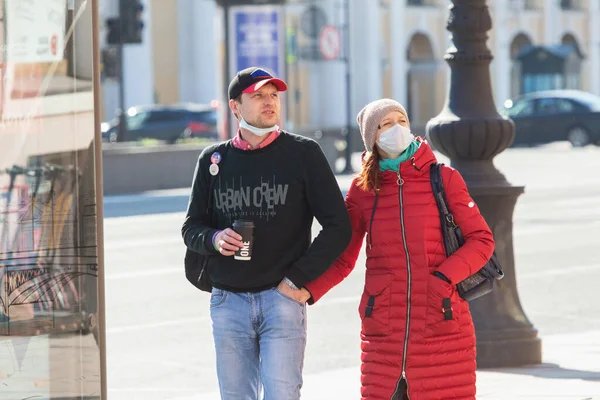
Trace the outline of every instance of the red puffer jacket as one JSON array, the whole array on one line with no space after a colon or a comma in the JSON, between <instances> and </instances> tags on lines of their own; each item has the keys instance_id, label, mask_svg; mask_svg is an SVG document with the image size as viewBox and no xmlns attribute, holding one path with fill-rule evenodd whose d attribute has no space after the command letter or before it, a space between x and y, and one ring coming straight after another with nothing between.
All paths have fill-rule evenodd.
<instances>
[{"instance_id":1,"label":"red puffer jacket","mask_svg":"<svg viewBox=\"0 0 600 400\"><path fill-rule=\"evenodd\" d=\"M367 236L366 253L367 257L365 286L360 303L362 364L362 400L396 400L396 391L406 383L410 400L475 399L475 334L468 304L458 296L454 286L431 274L437 270L456 283L478 271L492 255L494 244L492 233L469 194L465 183L459 172L449 167L442 167L442 175L449 206L465 237L465 244L449 258L445 256L439 214L430 184L430 165L436 162L435 155L424 141L413 158L401 164L399 174L389 171L382 173L382 186L378 194L363 191L353 184L347 195L346 202L353 226L353 236L349 246L332 267L316 280L306 285L312 296L312 301L317 301L330 289L347 277L354 267L366 232ZM446 321L443 309L443 299L451 299L452 319Z\"/></svg>"}]
</instances>

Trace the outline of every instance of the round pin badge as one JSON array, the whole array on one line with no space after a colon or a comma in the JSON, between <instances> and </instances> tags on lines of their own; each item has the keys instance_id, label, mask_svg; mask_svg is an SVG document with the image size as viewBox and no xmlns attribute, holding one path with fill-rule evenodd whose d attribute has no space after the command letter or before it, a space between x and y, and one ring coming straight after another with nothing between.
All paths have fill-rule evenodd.
<instances>
[{"instance_id":1,"label":"round pin badge","mask_svg":"<svg viewBox=\"0 0 600 400\"><path fill-rule=\"evenodd\" d=\"M209 171L211 175L216 176L218 174L219 170L219 168L217 164L211 164L209 168Z\"/></svg>"},{"instance_id":2,"label":"round pin badge","mask_svg":"<svg viewBox=\"0 0 600 400\"><path fill-rule=\"evenodd\" d=\"M221 153L216 152L211 155L211 162L214 164L218 164L220 163L222 158L220 154Z\"/></svg>"}]
</instances>

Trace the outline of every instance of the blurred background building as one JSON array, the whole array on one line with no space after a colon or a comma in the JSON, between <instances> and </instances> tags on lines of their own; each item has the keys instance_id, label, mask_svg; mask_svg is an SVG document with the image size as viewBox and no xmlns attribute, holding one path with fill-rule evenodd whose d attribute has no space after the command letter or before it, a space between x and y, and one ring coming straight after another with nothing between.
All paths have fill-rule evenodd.
<instances>
[{"instance_id":1,"label":"blurred background building","mask_svg":"<svg viewBox=\"0 0 600 400\"><path fill-rule=\"evenodd\" d=\"M448 81L448 69L443 58L450 41L445 28L449 2L442 0L352 0L289 0L280 7L282 59L284 68L278 73L288 81L290 89L286 97L285 127L297 132L340 131L347 125L345 59L346 18L349 13L350 39L351 121L364 104L382 96L395 98L407 106L415 131L423 135L425 123L442 108ZM494 94L497 106L522 93L548 89L579 89L600 95L600 4L589 0L496 0L488 3L495 22L488 44L493 51L492 75ZM143 0L145 25L142 44L125 45L124 67L126 106L188 102L208 104L215 99L222 100L229 77L224 77L226 59L223 10L212 0ZM118 83L105 74L104 87L105 120L112 118L118 106ZM325 25L333 26L333 46L327 56L320 51L320 33ZM118 0L107 0L101 3L101 20L118 14Z\"/></svg>"}]
</instances>

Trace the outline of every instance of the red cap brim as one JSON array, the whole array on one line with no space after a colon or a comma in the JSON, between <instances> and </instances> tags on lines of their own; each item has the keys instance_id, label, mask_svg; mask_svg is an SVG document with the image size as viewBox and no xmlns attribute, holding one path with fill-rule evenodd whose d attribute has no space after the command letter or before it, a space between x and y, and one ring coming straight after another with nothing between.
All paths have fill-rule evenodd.
<instances>
[{"instance_id":1,"label":"red cap brim","mask_svg":"<svg viewBox=\"0 0 600 400\"><path fill-rule=\"evenodd\" d=\"M265 85L270 83L274 84L278 91L283 92L287 91L287 85L283 80L276 78L269 78L260 81L250 86L244 90L243 89L243 93L250 93L254 92L258 90Z\"/></svg>"}]
</instances>

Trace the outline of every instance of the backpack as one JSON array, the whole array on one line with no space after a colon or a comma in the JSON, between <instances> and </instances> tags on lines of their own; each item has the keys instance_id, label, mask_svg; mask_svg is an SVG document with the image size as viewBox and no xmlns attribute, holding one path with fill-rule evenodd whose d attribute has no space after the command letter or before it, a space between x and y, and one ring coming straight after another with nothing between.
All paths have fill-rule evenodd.
<instances>
[{"instance_id":1,"label":"backpack","mask_svg":"<svg viewBox=\"0 0 600 400\"><path fill-rule=\"evenodd\" d=\"M186 248L184 260L185 271L186 277L190 283L200 290L206 292L212 292L212 283L208 274L207 267L209 259L214 256L201 254ZM210 226L216 226L216 216L213 212L213 189L218 174L216 175L211 175L210 178L208 190L206 214L206 220ZM227 142L215 148L214 152L219 152L221 155L221 162L222 164L229 146Z\"/></svg>"}]
</instances>

